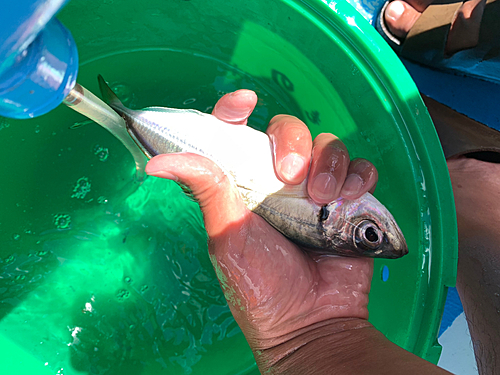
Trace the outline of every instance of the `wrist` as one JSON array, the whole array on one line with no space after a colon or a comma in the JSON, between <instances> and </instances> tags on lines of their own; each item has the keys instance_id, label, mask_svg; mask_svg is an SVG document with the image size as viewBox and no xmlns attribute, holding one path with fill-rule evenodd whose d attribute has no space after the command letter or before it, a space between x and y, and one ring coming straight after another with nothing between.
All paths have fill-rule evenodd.
<instances>
[{"instance_id":1,"label":"wrist","mask_svg":"<svg viewBox=\"0 0 500 375\"><path fill-rule=\"evenodd\" d=\"M251 345L258 365L262 373L281 374L305 374L305 369L309 368L312 373L320 373L322 363L331 366L336 360L344 361L351 348L358 346L358 341L363 341L369 331L377 331L367 320L356 318L339 318L316 323L312 325L290 333L281 337L259 341L255 340Z\"/></svg>"},{"instance_id":2,"label":"wrist","mask_svg":"<svg viewBox=\"0 0 500 375\"><path fill-rule=\"evenodd\" d=\"M255 349L254 353L260 372L269 374L304 375L314 374L357 375L361 374L382 375L419 375L423 374L432 375L445 375L450 373L392 343L366 320L357 318L350 319L335 319L315 324L300 331L293 333L279 344L262 349Z\"/></svg>"}]
</instances>

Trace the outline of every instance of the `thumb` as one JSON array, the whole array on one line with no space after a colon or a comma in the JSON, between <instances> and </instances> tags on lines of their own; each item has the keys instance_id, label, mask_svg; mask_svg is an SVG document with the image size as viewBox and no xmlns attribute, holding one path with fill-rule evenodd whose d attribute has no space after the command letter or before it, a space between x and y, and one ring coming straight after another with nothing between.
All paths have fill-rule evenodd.
<instances>
[{"instance_id":1,"label":"thumb","mask_svg":"<svg viewBox=\"0 0 500 375\"><path fill-rule=\"evenodd\" d=\"M146 174L172 180L188 186L197 200L203 213L205 225L209 237L213 237L223 233L231 224L240 223L251 213L240 198L239 193L224 172L210 160L202 156L189 153L180 153L176 154L164 154L156 156L149 161L146 167Z\"/></svg>"}]
</instances>

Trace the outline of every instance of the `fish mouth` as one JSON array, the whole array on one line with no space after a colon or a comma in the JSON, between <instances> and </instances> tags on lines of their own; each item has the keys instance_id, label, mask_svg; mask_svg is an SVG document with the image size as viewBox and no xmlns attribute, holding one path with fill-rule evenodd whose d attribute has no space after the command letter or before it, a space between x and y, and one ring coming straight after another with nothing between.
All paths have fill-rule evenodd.
<instances>
[{"instance_id":1,"label":"fish mouth","mask_svg":"<svg viewBox=\"0 0 500 375\"><path fill-rule=\"evenodd\" d=\"M409 251L405 240L402 234L398 234L394 235L390 233L384 234L384 239L381 246L378 249L374 250L365 251L362 256L370 257L374 258L397 259L407 255Z\"/></svg>"},{"instance_id":2,"label":"fish mouth","mask_svg":"<svg viewBox=\"0 0 500 375\"><path fill-rule=\"evenodd\" d=\"M388 229L386 233L384 233L385 241L385 255L384 257L393 259L400 258L408 254L409 250L403 233L394 219L395 218L390 218L393 220L388 220L387 225Z\"/></svg>"},{"instance_id":3,"label":"fish mouth","mask_svg":"<svg viewBox=\"0 0 500 375\"><path fill-rule=\"evenodd\" d=\"M400 250L394 249L388 256L387 254L383 257L390 259L397 259L402 257L408 254L409 250L406 248L402 249L398 249Z\"/></svg>"},{"instance_id":4,"label":"fish mouth","mask_svg":"<svg viewBox=\"0 0 500 375\"><path fill-rule=\"evenodd\" d=\"M405 239L401 232L394 235L390 233L386 234L388 244L389 244L390 248L386 250L388 255L387 258L400 258L408 254L409 250Z\"/></svg>"}]
</instances>

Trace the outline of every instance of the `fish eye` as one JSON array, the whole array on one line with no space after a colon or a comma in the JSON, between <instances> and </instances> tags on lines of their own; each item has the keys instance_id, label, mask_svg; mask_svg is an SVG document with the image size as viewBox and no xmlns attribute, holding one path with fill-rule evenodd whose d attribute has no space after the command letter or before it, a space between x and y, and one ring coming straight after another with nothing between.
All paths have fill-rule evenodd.
<instances>
[{"instance_id":1,"label":"fish eye","mask_svg":"<svg viewBox=\"0 0 500 375\"><path fill-rule=\"evenodd\" d=\"M371 226L366 229L364 234L366 239L371 243L375 243L378 241L379 237L376 230L372 227Z\"/></svg>"},{"instance_id":2,"label":"fish eye","mask_svg":"<svg viewBox=\"0 0 500 375\"><path fill-rule=\"evenodd\" d=\"M359 246L368 250L375 250L381 245L383 238L383 233L375 223L369 220L364 220L358 224L355 231L354 240L357 246Z\"/></svg>"}]
</instances>

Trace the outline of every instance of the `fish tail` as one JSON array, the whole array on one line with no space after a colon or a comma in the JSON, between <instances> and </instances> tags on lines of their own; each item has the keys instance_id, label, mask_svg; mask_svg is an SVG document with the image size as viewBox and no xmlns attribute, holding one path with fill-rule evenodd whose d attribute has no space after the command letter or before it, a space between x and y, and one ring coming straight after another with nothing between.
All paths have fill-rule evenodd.
<instances>
[{"instance_id":1,"label":"fish tail","mask_svg":"<svg viewBox=\"0 0 500 375\"><path fill-rule=\"evenodd\" d=\"M123 107L123 104L109 86L101 75L98 75L98 79L100 91L104 101L108 104L115 107Z\"/></svg>"}]
</instances>

